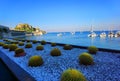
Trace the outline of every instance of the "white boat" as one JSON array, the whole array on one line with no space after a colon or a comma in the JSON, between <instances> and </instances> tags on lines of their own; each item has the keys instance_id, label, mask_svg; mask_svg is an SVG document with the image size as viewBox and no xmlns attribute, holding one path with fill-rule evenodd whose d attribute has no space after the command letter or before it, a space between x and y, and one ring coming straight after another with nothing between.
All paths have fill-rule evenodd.
<instances>
[{"instance_id":1,"label":"white boat","mask_svg":"<svg viewBox=\"0 0 120 81\"><path fill-rule=\"evenodd\" d=\"M91 25L91 33L87 35L89 36L87 37L96 37L98 35L93 31L93 27Z\"/></svg>"},{"instance_id":2,"label":"white boat","mask_svg":"<svg viewBox=\"0 0 120 81\"><path fill-rule=\"evenodd\" d=\"M62 36L62 33L58 33L57 36Z\"/></svg>"},{"instance_id":3,"label":"white boat","mask_svg":"<svg viewBox=\"0 0 120 81\"><path fill-rule=\"evenodd\" d=\"M75 32L71 32L72 35L75 35Z\"/></svg>"},{"instance_id":4,"label":"white boat","mask_svg":"<svg viewBox=\"0 0 120 81\"><path fill-rule=\"evenodd\" d=\"M92 32L87 36L90 37L96 37L98 35L94 32Z\"/></svg>"},{"instance_id":5,"label":"white boat","mask_svg":"<svg viewBox=\"0 0 120 81\"><path fill-rule=\"evenodd\" d=\"M112 30L111 26L110 28L110 32L108 33L108 37L110 37L110 38L115 36L113 31Z\"/></svg>"},{"instance_id":6,"label":"white boat","mask_svg":"<svg viewBox=\"0 0 120 81\"><path fill-rule=\"evenodd\" d=\"M107 36L105 32L102 32L100 35L101 39L102 38Z\"/></svg>"},{"instance_id":7,"label":"white boat","mask_svg":"<svg viewBox=\"0 0 120 81\"><path fill-rule=\"evenodd\" d=\"M120 37L120 31L117 31L114 36L115 37Z\"/></svg>"},{"instance_id":8,"label":"white boat","mask_svg":"<svg viewBox=\"0 0 120 81\"><path fill-rule=\"evenodd\" d=\"M111 37L109 38L114 37L114 33L113 32L109 32L108 37Z\"/></svg>"}]
</instances>

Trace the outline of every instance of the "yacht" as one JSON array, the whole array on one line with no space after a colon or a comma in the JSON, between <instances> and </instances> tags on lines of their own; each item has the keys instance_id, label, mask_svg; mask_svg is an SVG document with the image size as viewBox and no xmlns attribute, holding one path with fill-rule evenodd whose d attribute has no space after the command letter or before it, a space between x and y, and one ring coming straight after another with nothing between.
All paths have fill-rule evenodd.
<instances>
[{"instance_id":1,"label":"yacht","mask_svg":"<svg viewBox=\"0 0 120 81\"><path fill-rule=\"evenodd\" d=\"M92 33L88 34L88 37L96 37L98 35L93 31L93 27L91 25L91 31L90 32Z\"/></svg>"},{"instance_id":2,"label":"yacht","mask_svg":"<svg viewBox=\"0 0 120 81\"><path fill-rule=\"evenodd\" d=\"M90 37L96 37L98 35L94 32L92 32L87 36Z\"/></svg>"},{"instance_id":3,"label":"yacht","mask_svg":"<svg viewBox=\"0 0 120 81\"><path fill-rule=\"evenodd\" d=\"M75 35L75 32L71 32L72 35Z\"/></svg>"},{"instance_id":4,"label":"yacht","mask_svg":"<svg viewBox=\"0 0 120 81\"><path fill-rule=\"evenodd\" d=\"M109 32L108 37L111 37L109 38L114 37L114 32L110 31L112 32Z\"/></svg>"},{"instance_id":5,"label":"yacht","mask_svg":"<svg viewBox=\"0 0 120 81\"><path fill-rule=\"evenodd\" d=\"M102 32L100 35L101 39L102 38L107 36L105 32Z\"/></svg>"},{"instance_id":6,"label":"yacht","mask_svg":"<svg viewBox=\"0 0 120 81\"><path fill-rule=\"evenodd\" d=\"M108 37L110 37L110 38L115 36L113 30L112 32L112 27L110 27L110 32L108 33Z\"/></svg>"},{"instance_id":7,"label":"yacht","mask_svg":"<svg viewBox=\"0 0 120 81\"><path fill-rule=\"evenodd\" d=\"M62 36L62 33L58 33L57 36Z\"/></svg>"},{"instance_id":8,"label":"yacht","mask_svg":"<svg viewBox=\"0 0 120 81\"><path fill-rule=\"evenodd\" d=\"M114 36L115 37L120 37L120 31L117 31Z\"/></svg>"}]
</instances>

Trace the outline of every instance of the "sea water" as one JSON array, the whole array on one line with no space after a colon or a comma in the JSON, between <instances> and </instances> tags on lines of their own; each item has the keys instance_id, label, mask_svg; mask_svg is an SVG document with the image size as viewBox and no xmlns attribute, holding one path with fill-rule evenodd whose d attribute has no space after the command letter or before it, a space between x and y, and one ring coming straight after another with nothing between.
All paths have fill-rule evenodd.
<instances>
[{"instance_id":1,"label":"sea water","mask_svg":"<svg viewBox=\"0 0 120 81\"><path fill-rule=\"evenodd\" d=\"M120 37L115 38L115 37L110 38L106 36L105 38L101 38L98 36L94 38L88 37L88 34L91 32L86 31L84 32L77 32L73 35L69 32L61 32L62 33L62 36L57 36L57 34L61 33L59 32L49 33L46 34L41 36L30 36L25 39L36 40L40 40L38 41L43 40L45 40L49 42L54 42L58 43L69 44L81 46L89 46L93 45L98 47L100 48L104 48L111 49L120 50ZM98 35L100 35L101 31L96 31L95 33ZM110 32L107 31L105 31L108 36L108 34Z\"/></svg>"}]
</instances>

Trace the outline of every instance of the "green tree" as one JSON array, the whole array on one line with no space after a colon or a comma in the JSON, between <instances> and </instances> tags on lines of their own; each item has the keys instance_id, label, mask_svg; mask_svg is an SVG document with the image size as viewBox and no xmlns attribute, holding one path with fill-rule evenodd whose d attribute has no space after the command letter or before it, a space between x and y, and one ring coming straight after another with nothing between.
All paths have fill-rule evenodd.
<instances>
[{"instance_id":1,"label":"green tree","mask_svg":"<svg viewBox=\"0 0 120 81\"><path fill-rule=\"evenodd\" d=\"M3 27L3 31L6 33L8 33L8 29L4 28Z\"/></svg>"}]
</instances>

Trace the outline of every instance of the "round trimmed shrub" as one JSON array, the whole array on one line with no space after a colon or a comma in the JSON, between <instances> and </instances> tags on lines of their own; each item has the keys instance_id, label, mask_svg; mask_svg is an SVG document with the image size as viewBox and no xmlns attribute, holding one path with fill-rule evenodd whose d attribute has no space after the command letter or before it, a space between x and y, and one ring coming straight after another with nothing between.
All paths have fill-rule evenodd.
<instances>
[{"instance_id":1,"label":"round trimmed shrub","mask_svg":"<svg viewBox=\"0 0 120 81\"><path fill-rule=\"evenodd\" d=\"M26 55L24 51L25 50L21 48L17 48L15 51L15 57L25 56Z\"/></svg>"},{"instance_id":2,"label":"round trimmed shrub","mask_svg":"<svg viewBox=\"0 0 120 81\"><path fill-rule=\"evenodd\" d=\"M88 52L92 54L96 54L98 50L99 49L95 46L89 46L88 48Z\"/></svg>"},{"instance_id":3,"label":"round trimmed shrub","mask_svg":"<svg viewBox=\"0 0 120 81\"><path fill-rule=\"evenodd\" d=\"M36 47L36 50L43 50L45 48L41 45L40 45Z\"/></svg>"},{"instance_id":4,"label":"round trimmed shrub","mask_svg":"<svg viewBox=\"0 0 120 81\"><path fill-rule=\"evenodd\" d=\"M23 42L25 42L25 40L20 40Z\"/></svg>"},{"instance_id":5,"label":"round trimmed shrub","mask_svg":"<svg viewBox=\"0 0 120 81\"><path fill-rule=\"evenodd\" d=\"M32 43L35 44L39 41L36 40L33 40Z\"/></svg>"},{"instance_id":6,"label":"round trimmed shrub","mask_svg":"<svg viewBox=\"0 0 120 81\"><path fill-rule=\"evenodd\" d=\"M71 50L72 48L72 46L68 45L64 45L64 48L62 49L67 50Z\"/></svg>"},{"instance_id":7,"label":"round trimmed shrub","mask_svg":"<svg viewBox=\"0 0 120 81\"><path fill-rule=\"evenodd\" d=\"M52 46L56 46L56 43L52 42L51 45Z\"/></svg>"},{"instance_id":8,"label":"round trimmed shrub","mask_svg":"<svg viewBox=\"0 0 120 81\"><path fill-rule=\"evenodd\" d=\"M3 41L8 41L8 39L3 39Z\"/></svg>"},{"instance_id":9,"label":"round trimmed shrub","mask_svg":"<svg viewBox=\"0 0 120 81\"><path fill-rule=\"evenodd\" d=\"M55 49L52 49L50 53L52 57L53 56L60 56L61 55L61 51L57 48L53 48Z\"/></svg>"},{"instance_id":10,"label":"round trimmed shrub","mask_svg":"<svg viewBox=\"0 0 120 81\"><path fill-rule=\"evenodd\" d=\"M3 46L5 44L2 42L0 42L0 46Z\"/></svg>"},{"instance_id":11,"label":"round trimmed shrub","mask_svg":"<svg viewBox=\"0 0 120 81\"><path fill-rule=\"evenodd\" d=\"M20 39L18 38L14 38L12 39L18 41Z\"/></svg>"},{"instance_id":12,"label":"round trimmed shrub","mask_svg":"<svg viewBox=\"0 0 120 81\"><path fill-rule=\"evenodd\" d=\"M59 81L87 81L83 74L79 71L75 69L69 69L67 70L62 73L61 80Z\"/></svg>"},{"instance_id":13,"label":"round trimmed shrub","mask_svg":"<svg viewBox=\"0 0 120 81\"><path fill-rule=\"evenodd\" d=\"M28 64L30 66L34 66L35 67L39 66L43 64L43 60L41 56L36 55L31 57L30 58Z\"/></svg>"},{"instance_id":14,"label":"round trimmed shrub","mask_svg":"<svg viewBox=\"0 0 120 81\"><path fill-rule=\"evenodd\" d=\"M14 50L18 48L16 44L10 44L9 47L9 51L16 51Z\"/></svg>"},{"instance_id":15,"label":"round trimmed shrub","mask_svg":"<svg viewBox=\"0 0 120 81\"><path fill-rule=\"evenodd\" d=\"M41 45L45 45L46 43L45 39L44 41L43 39L41 42Z\"/></svg>"},{"instance_id":16,"label":"round trimmed shrub","mask_svg":"<svg viewBox=\"0 0 120 81\"><path fill-rule=\"evenodd\" d=\"M79 59L79 63L85 65L90 65L94 64L93 57L88 53L82 53L81 55L80 53Z\"/></svg>"},{"instance_id":17,"label":"round trimmed shrub","mask_svg":"<svg viewBox=\"0 0 120 81\"><path fill-rule=\"evenodd\" d=\"M32 44L29 43L25 45L25 48L32 48Z\"/></svg>"},{"instance_id":18,"label":"round trimmed shrub","mask_svg":"<svg viewBox=\"0 0 120 81\"><path fill-rule=\"evenodd\" d=\"M4 49L8 49L9 47L9 45L8 44L4 44L3 47Z\"/></svg>"},{"instance_id":19,"label":"round trimmed shrub","mask_svg":"<svg viewBox=\"0 0 120 81\"><path fill-rule=\"evenodd\" d=\"M22 46L25 44L23 42L18 42L20 43L17 45Z\"/></svg>"},{"instance_id":20,"label":"round trimmed shrub","mask_svg":"<svg viewBox=\"0 0 120 81\"><path fill-rule=\"evenodd\" d=\"M9 41L5 41L5 44L11 44L11 43L10 39Z\"/></svg>"},{"instance_id":21,"label":"round trimmed shrub","mask_svg":"<svg viewBox=\"0 0 120 81\"><path fill-rule=\"evenodd\" d=\"M26 42L30 42L30 40L26 40Z\"/></svg>"},{"instance_id":22,"label":"round trimmed shrub","mask_svg":"<svg viewBox=\"0 0 120 81\"><path fill-rule=\"evenodd\" d=\"M20 42L16 41L11 41L11 44L18 44Z\"/></svg>"}]
</instances>

